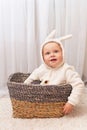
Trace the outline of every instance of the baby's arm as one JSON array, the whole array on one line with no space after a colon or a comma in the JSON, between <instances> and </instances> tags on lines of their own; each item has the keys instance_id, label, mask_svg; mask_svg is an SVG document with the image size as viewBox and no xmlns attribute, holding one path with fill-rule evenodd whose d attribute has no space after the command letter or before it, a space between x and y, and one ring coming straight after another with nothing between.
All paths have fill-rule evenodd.
<instances>
[{"instance_id":1,"label":"baby's arm","mask_svg":"<svg viewBox=\"0 0 87 130\"><path fill-rule=\"evenodd\" d=\"M30 77L30 75L24 82L24 84L28 84L26 85L31 84L32 80L33 81Z\"/></svg>"},{"instance_id":2,"label":"baby's arm","mask_svg":"<svg viewBox=\"0 0 87 130\"><path fill-rule=\"evenodd\" d=\"M73 110L74 106L77 106L75 105L79 104L81 96L84 90L84 84L79 75L76 71L75 73L75 71L72 67L68 69L67 68L66 75L67 83L71 84L72 86L72 91L69 97L68 96L68 100L64 107L64 110L63 110L65 114L67 114L71 112Z\"/></svg>"},{"instance_id":3,"label":"baby's arm","mask_svg":"<svg viewBox=\"0 0 87 130\"><path fill-rule=\"evenodd\" d=\"M30 75L24 82L24 84L28 84L26 85L31 84L31 82L35 81L33 80L38 80L39 79L38 76L38 72L36 68Z\"/></svg>"}]
</instances>

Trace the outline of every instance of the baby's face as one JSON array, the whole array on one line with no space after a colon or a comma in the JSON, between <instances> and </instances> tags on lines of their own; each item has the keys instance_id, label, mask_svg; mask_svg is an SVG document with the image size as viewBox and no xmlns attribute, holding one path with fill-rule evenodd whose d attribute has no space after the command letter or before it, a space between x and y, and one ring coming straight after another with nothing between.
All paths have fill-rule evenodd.
<instances>
[{"instance_id":1,"label":"baby's face","mask_svg":"<svg viewBox=\"0 0 87 130\"><path fill-rule=\"evenodd\" d=\"M49 42L51 43L47 43L46 46L45 44L42 51L43 59L45 63L46 64L50 67L55 68L59 65L60 65L63 60L62 50L59 44L54 42Z\"/></svg>"}]
</instances>

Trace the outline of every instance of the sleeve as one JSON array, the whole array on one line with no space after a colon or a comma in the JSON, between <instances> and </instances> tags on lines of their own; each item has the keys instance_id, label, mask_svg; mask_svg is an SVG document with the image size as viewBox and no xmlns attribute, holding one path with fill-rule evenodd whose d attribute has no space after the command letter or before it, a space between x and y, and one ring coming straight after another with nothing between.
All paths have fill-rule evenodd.
<instances>
[{"instance_id":1,"label":"sleeve","mask_svg":"<svg viewBox=\"0 0 87 130\"><path fill-rule=\"evenodd\" d=\"M39 75L38 74L39 70L37 69L35 69L30 75L24 82L24 83L28 85L29 84L34 80L39 80Z\"/></svg>"},{"instance_id":2,"label":"sleeve","mask_svg":"<svg viewBox=\"0 0 87 130\"><path fill-rule=\"evenodd\" d=\"M72 91L69 97L68 98L68 102L73 105L75 105L79 104L79 103L81 99L82 94L83 94L85 86L84 88L84 84L80 77L80 76L75 70L73 67L69 67L66 71L66 78L68 83L72 85Z\"/></svg>"}]
</instances>

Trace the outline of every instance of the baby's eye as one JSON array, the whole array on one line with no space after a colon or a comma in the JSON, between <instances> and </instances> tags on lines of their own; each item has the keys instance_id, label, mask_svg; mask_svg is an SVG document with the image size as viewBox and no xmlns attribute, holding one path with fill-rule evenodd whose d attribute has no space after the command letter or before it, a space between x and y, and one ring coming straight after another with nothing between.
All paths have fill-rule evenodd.
<instances>
[{"instance_id":1,"label":"baby's eye","mask_svg":"<svg viewBox=\"0 0 87 130\"><path fill-rule=\"evenodd\" d=\"M57 53L60 51L56 50L53 52Z\"/></svg>"},{"instance_id":2,"label":"baby's eye","mask_svg":"<svg viewBox=\"0 0 87 130\"><path fill-rule=\"evenodd\" d=\"M51 52L46 52L45 55L49 55L50 53Z\"/></svg>"}]
</instances>

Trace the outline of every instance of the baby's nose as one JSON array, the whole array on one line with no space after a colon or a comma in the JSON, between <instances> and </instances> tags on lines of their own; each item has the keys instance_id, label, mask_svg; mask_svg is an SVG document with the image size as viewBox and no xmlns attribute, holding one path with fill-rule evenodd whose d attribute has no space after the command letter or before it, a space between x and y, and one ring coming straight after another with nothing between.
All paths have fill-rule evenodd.
<instances>
[{"instance_id":1,"label":"baby's nose","mask_svg":"<svg viewBox=\"0 0 87 130\"><path fill-rule=\"evenodd\" d=\"M54 56L54 53L51 53L51 56Z\"/></svg>"}]
</instances>

